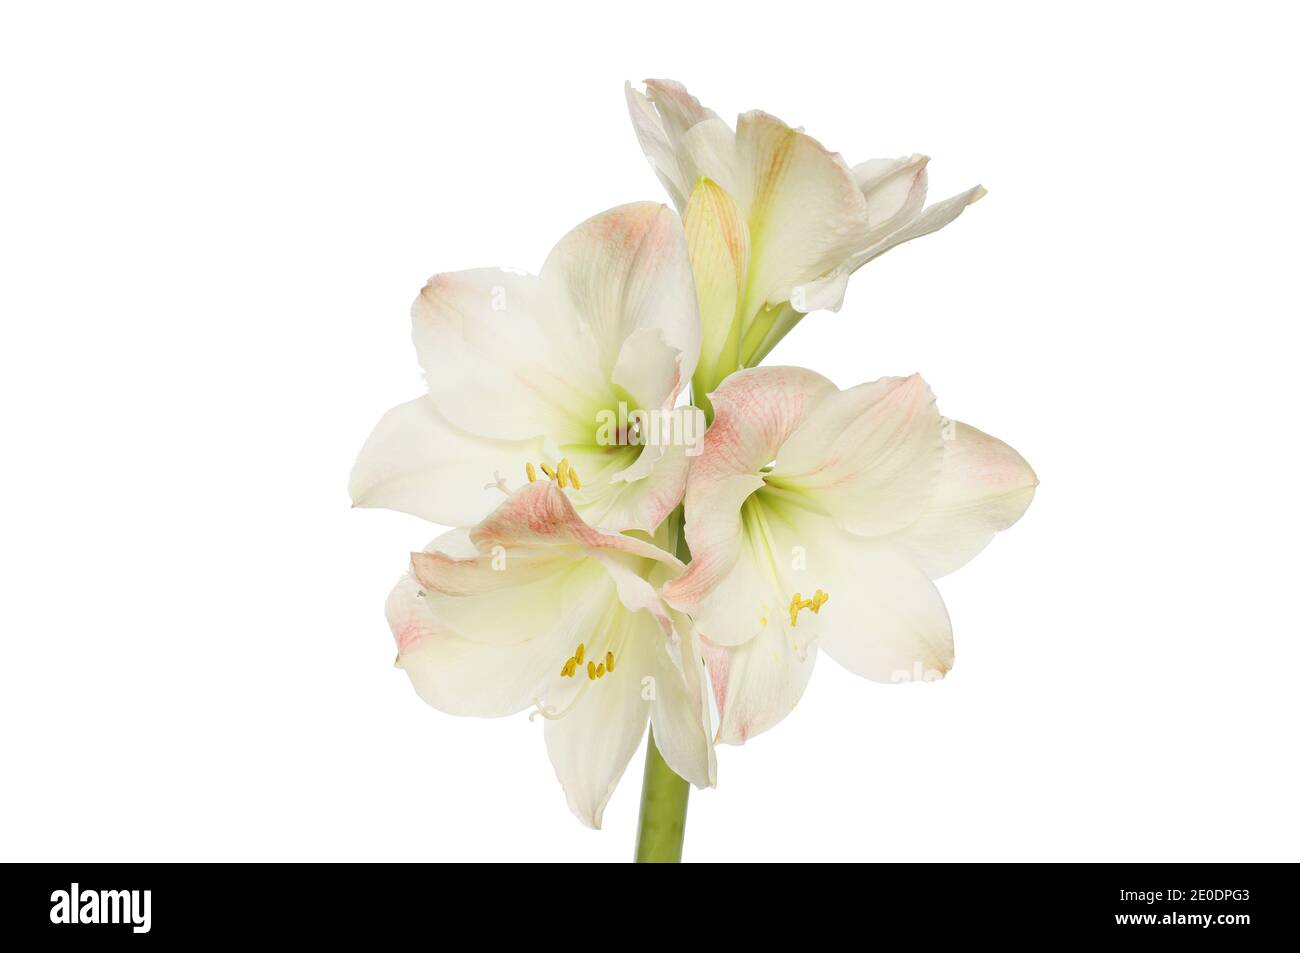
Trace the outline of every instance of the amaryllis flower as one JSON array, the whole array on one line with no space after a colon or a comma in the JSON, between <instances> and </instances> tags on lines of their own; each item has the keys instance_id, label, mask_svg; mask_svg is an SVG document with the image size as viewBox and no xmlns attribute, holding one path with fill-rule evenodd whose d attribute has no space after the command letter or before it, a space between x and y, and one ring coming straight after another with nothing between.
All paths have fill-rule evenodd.
<instances>
[{"instance_id":1,"label":"amaryllis flower","mask_svg":"<svg viewBox=\"0 0 1300 953\"><path fill-rule=\"evenodd\" d=\"M942 228L985 193L980 185L926 208L927 156L869 160L852 168L812 137L759 110L740 114L735 131L676 82L648 79L645 94L627 85L629 106L639 143L691 229L691 217L704 205L726 240L724 245L691 252L698 274L701 265L731 272L739 292L706 304L702 311L705 345L696 385L711 390L732 368L757 364L806 311L839 308L850 273L894 246ZM697 195L702 180L712 186L711 194ZM715 355L722 355L716 371L711 361Z\"/></svg>"},{"instance_id":2,"label":"amaryllis flower","mask_svg":"<svg viewBox=\"0 0 1300 953\"><path fill-rule=\"evenodd\" d=\"M387 602L387 616L399 649L398 661L423 699L436 708L455 715L504 716L531 708L546 719L544 733L549 755L573 812L586 824L599 828L603 809L650 722L659 750L672 770L698 786L712 786L715 772L703 667L688 621L662 603L655 586L681 570L681 563L659 547L633 537L593 529L579 517L559 482L540 481L516 491L474 529L452 531L412 557L410 574L397 583Z\"/></svg>"},{"instance_id":3,"label":"amaryllis flower","mask_svg":"<svg viewBox=\"0 0 1300 953\"><path fill-rule=\"evenodd\" d=\"M353 469L349 488L355 505L396 509L450 526L469 526L485 516L507 493L531 479L552 479L570 491L574 506L591 522L608 528L653 531L680 500L687 468L683 440L659 441L637 430L638 415L670 410L695 367L699 346L698 313L682 228L677 215L661 204L640 202L603 212L570 231L551 252L538 276L492 268L444 274L431 278L413 305L414 340L429 394L389 410L366 442Z\"/></svg>"},{"instance_id":4,"label":"amaryllis flower","mask_svg":"<svg viewBox=\"0 0 1300 953\"><path fill-rule=\"evenodd\" d=\"M920 377L887 378L841 391L813 371L790 367L764 367L734 373L711 395L716 415L691 472L685 498L685 531L692 558L686 573L665 585L664 599L693 618L712 677L720 717L719 740L735 744L778 723L796 705L810 676L819 646L847 669L875 681L894 682L940 678L954 663L949 616L932 580L960 567L1021 516L1032 499L1037 480L1027 463L1008 445L973 428L941 418L929 388Z\"/></svg>"}]
</instances>

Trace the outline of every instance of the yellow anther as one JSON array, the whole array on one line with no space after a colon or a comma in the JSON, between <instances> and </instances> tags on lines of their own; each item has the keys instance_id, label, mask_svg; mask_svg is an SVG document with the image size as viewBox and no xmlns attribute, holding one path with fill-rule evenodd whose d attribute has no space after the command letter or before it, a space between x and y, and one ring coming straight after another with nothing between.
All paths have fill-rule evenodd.
<instances>
[{"instance_id":1,"label":"yellow anther","mask_svg":"<svg viewBox=\"0 0 1300 953\"><path fill-rule=\"evenodd\" d=\"M590 680L595 680L597 677L596 670L596 666L594 662L588 661L587 664L587 673Z\"/></svg>"},{"instance_id":2,"label":"yellow anther","mask_svg":"<svg viewBox=\"0 0 1300 953\"><path fill-rule=\"evenodd\" d=\"M604 663L602 662L596 666L595 673L597 678L604 676L606 671Z\"/></svg>"},{"instance_id":3,"label":"yellow anther","mask_svg":"<svg viewBox=\"0 0 1300 953\"><path fill-rule=\"evenodd\" d=\"M526 462L526 474L529 482L535 482L537 476L535 466L530 462Z\"/></svg>"},{"instance_id":4,"label":"yellow anther","mask_svg":"<svg viewBox=\"0 0 1300 953\"><path fill-rule=\"evenodd\" d=\"M570 466L568 472L568 476L572 484L574 489L581 489L581 484L577 471Z\"/></svg>"},{"instance_id":5,"label":"yellow anther","mask_svg":"<svg viewBox=\"0 0 1300 953\"><path fill-rule=\"evenodd\" d=\"M585 643L580 643L575 651L574 656L577 664L582 664L585 656Z\"/></svg>"},{"instance_id":6,"label":"yellow anther","mask_svg":"<svg viewBox=\"0 0 1300 953\"><path fill-rule=\"evenodd\" d=\"M565 663L561 670L561 677L570 677L573 673L576 663L574 659L570 658Z\"/></svg>"},{"instance_id":7,"label":"yellow anther","mask_svg":"<svg viewBox=\"0 0 1300 953\"><path fill-rule=\"evenodd\" d=\"M557 480L559 487L563 489L567 486L567 481L569 466L569 462L566 457L560 461L557 472Z\"/></svg>"},{"instance_id":8,"label":"yellow anther","mask_svg":"<svg viewBox=\"0 0 1300 953\"><path fill-rule=\"evenodd\" d=\"M614 671L614 656L612 651L607 651L605 658L605 666L607 671L611 673Z\"/></svg>"},{"instance_id":9,"label":"yellow anther","mask_svg":"<svg viewBox=\"0 0 1300 953\"><path fill-rule=\"evenodd\" d=\"M814 594L812 599L802 599L801 594L796 592L793 596L789 605L789 612L792 627L796 626L798 613L802 609L806 608L810 609L816 614L829 599L829 595L819 588Z\"/></svg>"},{"instance_id":10,"label":"yellow anther","mask_svg":"<svg viewBox=\"0 0 1300 953\"><path fill-rule=\"evenodd\" d=\"M554 480L556 479L556 473L547 463L541 463L540 466L543 471L549 479Z\"/></svg>"}]
</instances>

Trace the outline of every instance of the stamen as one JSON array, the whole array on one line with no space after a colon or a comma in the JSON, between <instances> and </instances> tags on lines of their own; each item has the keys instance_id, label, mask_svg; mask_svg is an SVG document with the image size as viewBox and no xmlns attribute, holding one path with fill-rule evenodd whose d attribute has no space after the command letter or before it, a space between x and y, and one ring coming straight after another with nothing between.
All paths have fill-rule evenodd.
<instances>
[{"instance_id":1,"label":"stamen","mask_svg":"<svg viewBox=\"0 0 1300 953\"><path fill-rule=\"evenodd\" d=\"M555 468L544 462L535 465L531 462L525 462L525 471L529 482L535 482L538 478L538 467L549 480L557 482L561 489L567 488L571 485L575 490L581 489L582 485L576 470L572 467L567 458L563 458ZM503 481L498 480L496 485L509 495Z\"/></svg>"},{"instance_id":2,"label":"stamen","mask_svg":"<svg viewBox=\"0 0 1300 953\"><path fill-rule=\"evenodd\" d=\"M579 643L573 657L576 661L576 664L581 665L584 660L585 654L585 643Z\"/></svg>"},{"instance_id":3,"label":"stamen","mask_svg":"<svg viewBox=\"0 0 1300 953\"><path fill-rule=\"evenodd\" d=\"M594 662L588 660L587 665L587 672L589 679L594 681L597 677L596 672L596 667Z\"/></svg>"},{"instance_id":4,"label":"stamen","mask_svg":"<svg viewBox=\"0 0 1300 953\"><path fill-rule=\"evenodd\" d=\"M789 612L792 627L796 626L798 613L801 609L808 608L815 614L819 613L820 608L829 600L829 595L818 587L812 599L802 599L801 593L795 592L789 605Z\"/></svg>"},{"instance_id":5,"label":"stamen","mask_svg":"<svg viewBox=\"0 0 1300 953\"><path fill-rule=\"evenodd\" d=\"M605 666L607 671L611 673L614 671L614 656L612 651L607 651L605 659Z\"/></svg>"},{"instance_id":6,"label":"stamen","mask_svg":"<svg viewBox=\"0 0 1300 953\"><path fill-rule=\"evenodd\" d=\"M603 662L597 665L595 669L595 674L597 678L604 677L606 670Z\"/></svg>"}]
</instances>

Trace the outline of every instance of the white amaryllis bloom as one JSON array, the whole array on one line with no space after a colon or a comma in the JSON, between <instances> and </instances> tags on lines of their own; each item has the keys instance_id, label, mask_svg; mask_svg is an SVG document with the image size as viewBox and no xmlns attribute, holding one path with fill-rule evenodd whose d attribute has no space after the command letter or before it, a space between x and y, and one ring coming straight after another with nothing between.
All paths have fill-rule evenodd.
<instances>
[{"instance_id":1,"label":"white amaryllis bloom","mask_svg":"<svg viewBox=\"0 0 1300 953\"><path fill-rule=\"evenodd\" d=\"M927 156L869 160L852 168L813 138L766 113L752 110L739 116L735 131L675 81L647 80L645 93L626 86L635 132L654 169L692 231L691 217L706 213L725 240L691 250L698 278L701 264L734 274L733 300L715 300L703 309L705 362L716 352L736 359L729 367L724 361L716 373L702 361L698 383L710 390L732 367L756 365L805 312L840 306L850 273L891 248L942 228L985 193L980 185L925 208ZM714 184L710 194L699 194L701 180Z\"/></svg>"},{"instance_id":2,"label":"white amaryllis bloom","mask_svg":"<svg viewBox=\"0 0 1300 953\"><path fill-rule=\"evenodd\" d=\"M653 441L636 429L637 415L668 411L692 375L699 351L699 320L682 226L674 211L658 203L637 203L605 211L573 229L552 251L538 276L490 268L432 277L413 305L414 342L427 380L428 395L393 408L382 418L361 451L350 480L354 505L397 509L449 526L469 526L485 516L510 490L530 479L555 479L573 492L573 504L592 523L613 529L653 531L680 500L688 466L682 440Z\"/></svg>"},{"instance_id":3,"label":"white amaryllis bloom","mask_svg":"<svg viewBox=\"0 0 1300 953\"><path fill-rule=\"evenodd\" d=\"M533 708L545 718L545 742L571 809L585 823L598 829L605 805L651 722L660 753L675 772L700 787L714 784L715 770L703 665L687 619L663 604L655 586L681 571L682 563L659 547L630 536L595 530L582 520L557 482L539 481L516 492L473 529L452 531L412 557L411 572L396 585L387 602L387 616L399 649L398 661L425 702L450 714L495 717Z\"/></svg>"},{"instance_id":4,"label":"white amaryllis bloom","mask_svg":"<svg viewBox=\"0 0 1300 953\"><path fill-rule=\"evenodd\" d=\"M763 367L734 373L711 396L717 414L690 474L685 500L685 530L692 557L686 573L665 585L664 599L693 618L711 674L720 717L718 740L735 744L774 725L792 710L809 680L818 646L851 671L874 680L892 682L938 679L953 665L953 643L947 610L931 580L959 568L1025 512L1038 481L1028 464L1008 445L971 427L941 418L928 385L918 376L883 379L842 391L813 371L790 367Z\"/></svg>"}]
</instances>

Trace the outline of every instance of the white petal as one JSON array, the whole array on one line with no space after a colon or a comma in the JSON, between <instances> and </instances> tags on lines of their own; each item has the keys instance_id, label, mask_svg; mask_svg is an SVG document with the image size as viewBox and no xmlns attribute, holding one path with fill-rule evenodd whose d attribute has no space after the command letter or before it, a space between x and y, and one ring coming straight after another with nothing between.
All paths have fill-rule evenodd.
<instances>
[{"instance_id":1,"label":"white petal","mask_svg":"<svg viewBox=\"0 0 1300 953\"><path fill-rule=\"evenodd\" d=\"M950 669L953 661L952 633L946 609L932 582L911 560L893 549L889 542L860 538L835 527L828 519L804 513L793 533L805 545L807 587L802 593L807 599L817 587L830 596L814 615L808 608L799 612L796 633L815 634L819 646L848 670L876 681L889 682L938 679Z\"/></svg>"},{"instance_id":2,"label":"white petal","mask_svg":"<svg viewBox=\"0 0 1300 953\"><path fill-rule=\"evenodd\" d=\"M909 157L894 159L874 159L854 167L853 174L865 198L868 214L868 228L872 230L891 230L906 224L916 217L923 207L927 189L926 166L929 160L927 156L916 154Z\"/></svg>"},{"instance_id":3,"label":"white petal","mask_svg":"<svg viewBox=\"0 0 1300 953\"><path fill-rule=\"evenodd\" d=\"M808 313L820 310L838 311L843 302L849 278L849 272L846 268L840 267L819 279L792 288L790 304L797 312Z\"/></svg>"},{"instance_id":4,"label":"white petal","mask_svg":"<svg viewBox=\"0 0 1300 953\"><path fill-rule=\"evenodd\" d=\"M944 464L935 494L920 519L890 539L904 550L933 578L938 578L964 565L990 542L995 533L1011 526L1023 515L1034 495L1037 479L1027 462L1016 451L1003 442L963 423L952 422L944 446Z\"/></svg>"},{"instance_id":5,"label":"white petal","mask_svg":"<svg viewBox=\"0 0 1300 953\"><path fill-rule=\"evenodd\" d=\"M401 511L444 525L462 526L475 524L504 499L495 481L501 476L507 489L521 485L525 463L542 456L542 441L504 441L475 437L452 426L438 412L432 399L426 396L394 407L383 416L359 453L348 484L354 506L380 507Z\"/></svg>"},{"instance_id":6,"label":"white petal","mask_svg":"<svg viewBox=\"0 0 1300 953\"><path fill-rule=\"evenodd\" d=\"M596 359L596 345L589 330L538 278L493 268L434 276L412 306L413 336L433 401L445 419L470 434L497 439L549 438L556 444L591 441L596 409L613 403L608 376Z\"/></svg>"},{"instance_id":7,"label":"white petal","mask_svg":"<svg viewBox=\"0 0 1300 953\"><path fill-rule=\"evenodd\" d=\"M965 208L982 198L986 193L981 185L930 206L901 228L877 240L852 256L851 267L855 269L896 246L939 230L957 218Z\"/></svg>"},{"instance_id":8,"label":"white petal","mask_svg":"<svg viewBox=\"0 0 1300 953\"><path fill-rule=\"evenodd\" d=\"M626 341L639 329L660 329L667 346L680 352L679 386L692 375L699 353L699 321L684 232L677 214L658 203L635 203L606 211L577 226L557 244L542 269L542 280L590 330L603 367L612 373Z\"/></svg>"},{"instance_id":9,"label":"white petal","mask_svg":"<svg viewBox=\"0 0 1300 953\"><path fill-rule=\"evenodd\" d=\"M399 649L399 666L406 671L420 697L431 706L454 715L488 717L506 716L534 706L545 694L568 654L600 618L599 573L588 572L584 577L588 585L569 588L579 599L561 608L556 600L534 599L521 616L518 589L505 590L513 598L487 597L446 598L425 588L409 574L400 581L388 598L385 612ZM467 638L447 624L447 616L463 625L469 624L479 639ZM534 596L546 596L546 586L533 590ZM447 608L463 608L468 610L449 614ZM606 579L604 598L610 597L610 587Z\"/></svg>"},{"instance_id":10,"label":"white petal","mask_svg":"<svg viewBox=\"0 0 1300 953\"><path fill-rule=\"evenodd\" d=\"M742 115L737 125L737 150L741 167L749 182L749 190L737 185L738 201L751 226L751 252L747 310L751 315L766 304L778 304L789 299L794 287L815 280L841 265L860 246L867 218L866 202L845 162L813 139L765 113L755 111Z\"/></svg>"},{"instance_id":11,"label":"white petal","mask_svg":"<svg viewBox=\"0 0 1300 953\"><path fill-rule=\"evenodd\" d=\"M676 156L674 143L669 140L658 111L647 96L626 83L625 88L629 111L637 138L652 168L669 193L678 209L684 209L692 184L686 181Z\"/></svg>"},{"instance_id":12,"label":"white petal","mask_svg":"<svg viewBox=\"0 0 1300 953\"><path fill-rule=\"evenodd\" d=\"M678 144L678 157L684 176L693 189L702 178L711 180L748 207L751 180L738 152L736 133L721 119L714 117L703 120L682 135Z\"/></svg>"},{"instance_id":13,"label":"white petal","mask_svg":"<svg viewBox=\"0 0 1300 953\"><path fill-rule=\"evenodd\" d=\"M668 765L680 776L701 788L714 786L716 782L716 757L714 751L704 665L697 639L691 634L689 619L674 612L674 621L681 636L676 646L682 658L674 660L666 649L656 656L657 670L654 677L651 721L657 746ZM643 681L643 691L649 687Z\"/></svg>"},{"instance_id":14,"label":"white petal","mask_svg":"<svg viewBox=\"0 0 1300 953\"><path fill-rule=\"evenodd\" d=\"M636 329L624 340L612 373L612 382L634 399L631 409L658 410L671 408L686 379L683 375L682 352L667 343L662 329L645 327Z\"/></svg>"},{"instance_id":15,"label":"white petal","mask_svg":"<svg viewBox=\"0 0 1300 953\"><path fill-rule=\"evenodd\" d=\"M720 380L740 364L738 310L743 302L749 262L749 230L731 196L713 180L701 179L692 192L684 214L684 221L690 259L696 287L702 331L701 355L697 386L706 392L716 387Z\"/></svg>"},{"instance_id":16,"label":"white petal","mask_svg":"<svg viewBox=\"0 0 1300 953\"><path fill-rule=\"evenodd\" d=\"M580 671L577 677L585 691L581 701L561 717L547 720L545 728L546 746L557 777L564 789L570 809L585 824L598 829L602 822L603 810L644 735L651 703L642 696L641 678L653 671L651 657L660 632L653 622L633 616L624 654L620 655L614 672L591 682Z\"/></svg>"},{"instance_id":17,"label":"white petal","mask_svg":"<svg viewBox=\"0 0 1300 953\"><path fill-rule=\"evenodd\" d=\"M933 394L918 374L908 378L887 378L831 394L815 406L781 448L767 480L770 485L801 494L848 529L863 535L883 535L914 523L933 494L943 459L942 421L935 406Z\"/></svg>"},{"instance_id":18,"label":"white petal","mask_svg":"<svg viewBox=\"0 0 1300 953\"><path fill-rule=\"evenodd\" d=\"M801 652L785 639L783 628L771 626L760 636L738 647L726 648L703 642L702 649L710 674L720 718L717 741L728 744L743 744L747 739L772 727L789 714L801 698L812 673L817 652L813 646Z\"/></svg>"}]
</instances>

